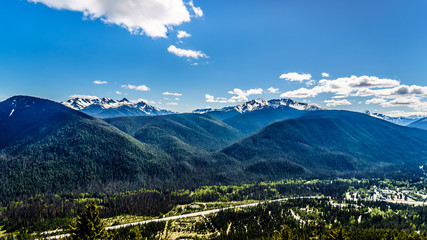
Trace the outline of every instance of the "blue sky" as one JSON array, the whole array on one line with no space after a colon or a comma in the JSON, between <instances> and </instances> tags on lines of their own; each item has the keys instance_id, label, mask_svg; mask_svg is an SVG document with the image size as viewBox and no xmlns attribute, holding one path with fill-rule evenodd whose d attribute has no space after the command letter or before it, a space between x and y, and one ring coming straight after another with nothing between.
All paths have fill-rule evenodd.
<instances>
[{"instance_id":1,"label":"blue sky","mask_svg":"<svg viewBox=\"0 0 427 240\"><path fill-rule=\"evenodd\" d=\"M341 1L336 0L274 1L237 0L233 1L183 0L169 0L158 6L150 5L154 0L109 1L94 0L91 5L82 0L3 0L0 4L0 101L17 94L32 95L63 102L75 94L114 98L145 99L160 107L182 112L209 106L216 108L237 104L248 99L289 97L296 100L309 102L333 109L366 110L392 114L427 113L427 2L423 0L405 1L398 0L378 1L367 0ZM178 31L184 31L191 36L177 38Z\"/></svg>"}]
</instances>

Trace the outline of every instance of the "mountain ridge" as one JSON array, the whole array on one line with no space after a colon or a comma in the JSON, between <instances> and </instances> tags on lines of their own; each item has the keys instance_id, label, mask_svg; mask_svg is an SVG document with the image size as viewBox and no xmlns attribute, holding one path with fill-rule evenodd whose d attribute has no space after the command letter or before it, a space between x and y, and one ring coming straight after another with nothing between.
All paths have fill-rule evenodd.
<instances>
[{"instance_id":1,"label":"mountain ridge","mask_svg":"<svg viewBox=\"0 0 427 240\"><path fill-rule=\"evenodd\" d=\"M141 99L135 101L131 101L125 98L120 100L116 100L109 98L88 97L84 98L80 97L75 97L77 98L70 99L65 102L62 102L63 105L68 107L85 113L92 116L100 118L107 118L125 116L151 116L172 114L172 111L160 109L154 106L148 104L147 101Z\"/></svg>"},{"instance_id":2,"label":"mountain ridge","mask_svg":"<svg viewBox=\"0 0 427 240\"><path fill-rule=\"evenodd\" d=\"M277 99L265 100L260 98L258 99L254 99L243 103L238 105L225 107L218 109L207 108L203 109L199 109L193 110L193 113L197 113L202 114L212 112L214 111L223 112L238 111L236 112L242 113L259 110L267 108L277 108L285 106L294 108L300 110L312 111L319 110L327 110L321 107L314 104L310 104L306 103L298 102L291 99Z\"/></svg>"},{"instance_id":3,"label":"mountain ridge","mask_svg":"<svg viewBox=\"0 0 427 240\"><path fill-rule=\"evenodd\" d=\"M427 130L427 117L420 119L408 125L408 127L420 128L421 129Z\"/></svg>"},{"instance_id":4,"label":"mountain ridge","mask_svg":"<svg viewBox=\"0 0 427 240\"><path fill-rule=\"evenodd\" d=\"M404 116L392 117L384 114L378 113L371 113L370 111L366 110L365 109L364 113L373 117L374 117L388 121L398 125L405 126L407 126L417 121L422 118L426 117L427 116L417 115L413 115L405 117Z\"/></svg>"},{"instance_id":5,"label":"mountain ridge","mask_svg":"<svg viewBox=\"0 0 427 240\"><path fill-rule=\"evenodd\" d=\"M238 160L260 165L260 162L268 170L270 162L283 162L303 167L306 171L322 173L332 172L360 171L380 169L386 166L411 165L414 169L421 163L427 161L427 131L400 126L359 113L344 111L338 111L330 110L313 112L297 118L276 122L245 138L221 150L225 154Z\"/></svg>"}]
</instances>

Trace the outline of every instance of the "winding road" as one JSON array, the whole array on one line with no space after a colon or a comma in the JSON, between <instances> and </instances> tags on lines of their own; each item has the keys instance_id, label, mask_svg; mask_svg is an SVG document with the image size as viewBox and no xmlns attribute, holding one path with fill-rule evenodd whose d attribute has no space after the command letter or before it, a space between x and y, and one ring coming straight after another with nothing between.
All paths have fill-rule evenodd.
<instances>
[{"instance_id":1,"label":"winding road","mask_svg":"<svg viewBox=\"0 0 427 240\"><path fill-rule=\"evenodd\" d=\"M107 227L106 226L106 230L110 230L128 227L138 225L146 224L154 222L160 222L174 220L199 216L211 214L230 209L239 208L243 208L252 207L265 203L269 203L285 201L293 199L298 199L317 198L321 198L323 197L311 196L307 196L305 197L284 198L265 201L259 202L228 207L209 210L198 212L185 214L174 216L161 218L142 221L125 224ZM50 240L51 239L59 239L63 238L68 237L71 235L69 234L61 234L63 235L58 235L47 237L46 239Z\"/></svg>"}]
</instances>

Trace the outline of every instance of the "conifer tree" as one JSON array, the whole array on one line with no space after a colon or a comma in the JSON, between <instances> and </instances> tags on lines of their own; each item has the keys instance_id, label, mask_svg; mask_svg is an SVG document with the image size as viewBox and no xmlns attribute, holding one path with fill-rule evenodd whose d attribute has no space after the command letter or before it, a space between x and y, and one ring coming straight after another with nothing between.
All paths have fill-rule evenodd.
<instances>
[{"instance_id":1,"label":"conifer tree","mask_svg":"<svg viewBox=\"0 0 427 240\"><path fill-rule=\"evenodd\" d=\"M133 227L129 232L129 234L127 238L129 240L142 240L142 236L140 230L141 229L137 226Z\"/></svg>"},{"instance_id":2,"label":"conifer tree","mask_svg":"<svg viewBox=\"0 0 427 240\"><path fill-rule=\"evenodd\" d=\"M102 240L109 239L109 235L105 228L103 221L100 219L99 214L98 206L96 205L95 200L89 204L85 206L84 212L77 218L77 222L76 227L71 227L71 235L73 240Z\"/></svg>"}]
</instances>

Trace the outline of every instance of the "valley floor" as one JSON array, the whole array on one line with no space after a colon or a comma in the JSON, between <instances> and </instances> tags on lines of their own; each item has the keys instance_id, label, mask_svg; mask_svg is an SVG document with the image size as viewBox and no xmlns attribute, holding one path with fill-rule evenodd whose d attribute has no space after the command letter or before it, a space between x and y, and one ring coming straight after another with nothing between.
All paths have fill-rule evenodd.
<instances>
[{"instance_id":1,"label":"valley floor","mask_svg":"<svg viewBox=\"0 0 427 240\"><path fill-rule=\"evenodd\" d=\"M116 195L117 202L133 202L135 208L130 210L129 206L124 210L107 198L94 198L87 195L79 195L83 197L67 201L84 204L91 200L96 200L100 206L101 215L109 231L114 235L114 239L125 239L129 232L139 230L147 239L239 239L243 237L249 239L267 239L276 237L284 229L288 227L299 234L310 228L316 228L319 234L326 234L329 230L335 233L343 228L349 237L356 232L372 230L385 231L404 230L405 234L421 233L427 230L426 184L424 178L416 182L398 181L383 179L359 179L311 180L296 179L237 186L207 186L191 191L186 190L169 193L154 192L162 197L169 196L171 199L168 206L156 214L143 214L136 202L151 202L153 192L146 190ZM42 224L36 221L31 225L3 235L4 237L26 233L29 238L42 238L55 239L68 236L65 231L55 230L45 231L56 226L60 229L67 229L68 224L73 223L74 216L50 221L50 224ZM18 210L21 203L15 203L2 208L2 224L7 228L12 221L5 221L6 214L15 208L14 214L23 213ZM52 211L46 203L43 212ZM120 214L111 214L106 209L114 210ZM26 209L33 205L26 203ZM29 222L21 221L22 225ZM78 204L73 206L78 210ZM158 205L164 204L159 200ZM120 199L120 195L127 197ZM41 221L46 223L47 218ZM115 215L110 217L105 215Z\"/></svg>"}]
</instances>

